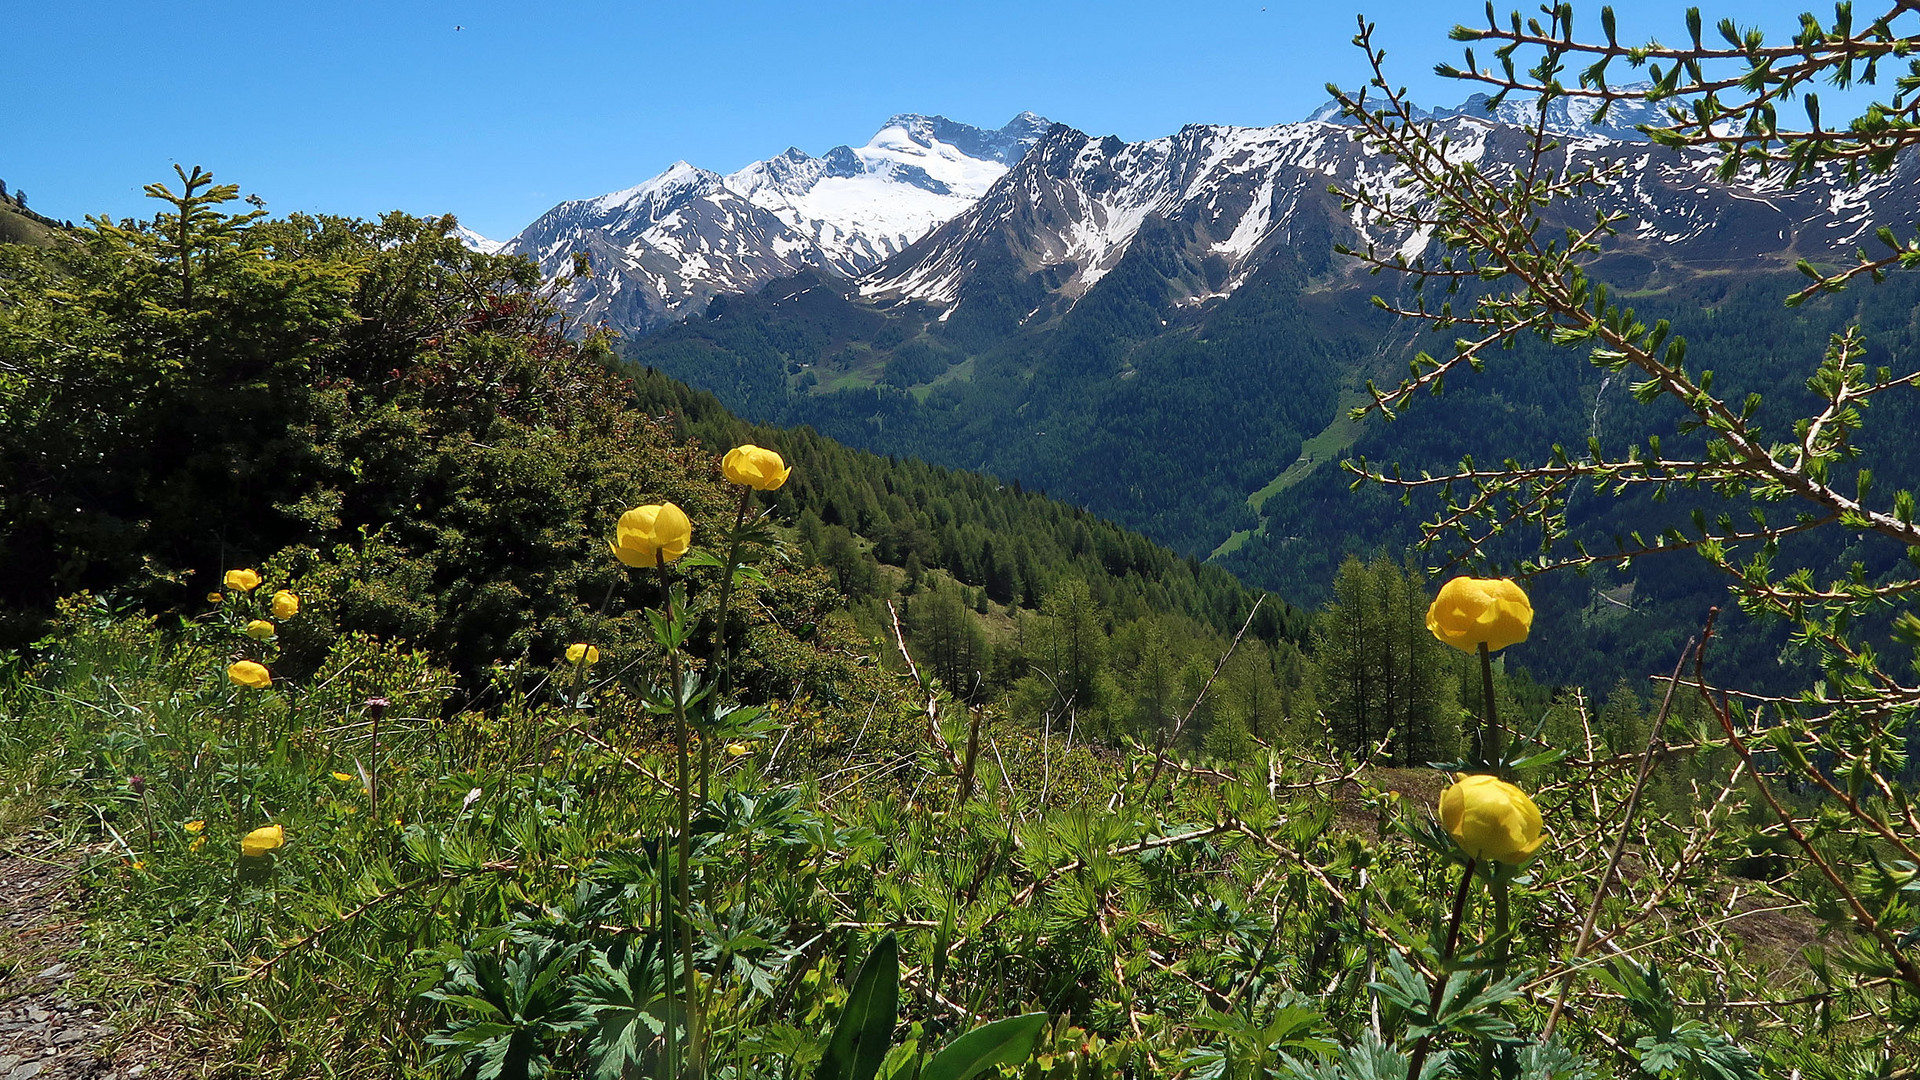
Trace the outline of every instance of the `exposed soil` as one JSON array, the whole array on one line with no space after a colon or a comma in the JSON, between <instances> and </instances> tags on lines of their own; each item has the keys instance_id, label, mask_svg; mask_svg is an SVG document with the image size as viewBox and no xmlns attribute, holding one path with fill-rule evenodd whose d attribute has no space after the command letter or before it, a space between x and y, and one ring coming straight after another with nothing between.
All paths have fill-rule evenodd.
<instances>
[{"instance_id":1,"label":"exposed soil","mask_svg":"<svg viewBox=\"0 0 1920 1080\"><path fill-rule=\"evenodd\" d=\"M170 1058L166 1044L149 1032L118 1033L107 1023L108 1007L72 990L87 973L87 956L82 936L81 901L76 876L78 861L39 852L35 836L13 837L0 852L0 1080L170 1080L199 1075L199 1070Z\"/></svg>"}]
</instances>

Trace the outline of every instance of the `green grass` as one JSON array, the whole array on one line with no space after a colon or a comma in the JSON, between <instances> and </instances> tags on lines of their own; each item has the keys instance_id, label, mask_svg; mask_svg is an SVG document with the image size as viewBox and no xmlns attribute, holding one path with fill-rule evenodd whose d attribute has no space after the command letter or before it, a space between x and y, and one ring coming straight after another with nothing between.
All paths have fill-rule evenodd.
<instances>
[{"instance_id":1,"label":"green grass","mask_svg":"<svg viewBox=\"0 0 1920 1080\"><path fill-rule=\"evenodd\" d=\"M16 243L37 246L50 246L58 232L40 220L18 212L4 205L0 205L0 243Z\"/></svg>"},{"instance_id":2,"label":"green grass","mask_svg":"<svg viewBox=\"0 0 1920 1080\"><path fill-rule=\"evenodd\" d=\"M566 671L522 672L519 694L485 714L448 712L447 678L426 659L359 638L343 640L317 671L253 691L229 683L225 665L238 653L274 659L239 631L245 600L176 631L90 603L70 605L40 658L0 680L0 820L30 821L86 859L88 968L78 987L114 1003L123 1025L161 1014L219 1076L443 1077L518 1038L517 1079L531 1060L575 1076L617 1060L595 1031L631 1034L629 1075L657 1075L660 1020L675 1003L660 990L661 843L672 834L674 757L668 727L636 695L649 680L612 655L574 684ZM909 1062L987 1020L1044 1011L1051 1018L1029 1078L1170 1076L1213 1060L1339 1053L1376 1023L1375 971L1435 963L1426 935L1446 910L1460 862L1427 806L1446 778L1431 770L1357 770L1326 746L1266 750L1243 762L1119 755L1055 727L1043 733L949 706L931 743L919 691L901 679L850 714L784 700L739 739L749 753L720 753L697 812L689 893L714 1077L814 1077L856 967L887 934L901 947L900 1016L886 1080L911 1080ZM1647 831L1645 862L1687 877L1651 922L1635 916L1650 878L1602 909L1620 950L1664 963L1681 995L1793 997L1805 975L1749 968L1730 926L1712 853L1740 842L1678 819ZM1566 913L1585 910L1615 822L1579 808L1618 805L1632 762L1526 776L1555 839L1513 889L1516 973L1542 984L1567 946ZM1597 1033L1630 1046L1646 1032L1600 985L1581 979L1560 1032L1567 1045L1611 1061ZM1816 1037L1804 1008L1780 1025L1779 1053L1853 1046L1847 1025ZM1533 1037L1547 1004L1538 997L1472 1006ZM239 855L241 837L266 821L285 827L286 845L259 859ZM1464 949L1491 934L1489 904L1470 907ZM1671 929L1713 922L1722 933L1678 947ZM1406 1052L1404 1014L1387 1012L1383 1031ZM1742 881L1747 904L1774 906L1780 894ZM388 697L377 743L365 699ZM1441 1040L1473 1057L1471 1035Z\"/></svg>"},{"instance_id":3,"label":"green grass","mask_svg":"<svg viewBox=\"0 0 1920 1080\"><path fill-rule=\"evenodd\" d=\"M1283 471L1262 487L1248 495L1247 503L1257 513L1261 512L1267 500L1302 481L1320 467L1334 463L1358 438L1363 422L1351 420L1348 415L1350 410L1365 402L1358 394L1349 393L1342 396L1332 421L1319 433L1303 442L1299 456ZM1258 528L1233 532L1207 556L1208 561L1218 560L1236 551L1253 535L1265 535L1266 522L1263 518Z\"/></svg>"}]
</instances>

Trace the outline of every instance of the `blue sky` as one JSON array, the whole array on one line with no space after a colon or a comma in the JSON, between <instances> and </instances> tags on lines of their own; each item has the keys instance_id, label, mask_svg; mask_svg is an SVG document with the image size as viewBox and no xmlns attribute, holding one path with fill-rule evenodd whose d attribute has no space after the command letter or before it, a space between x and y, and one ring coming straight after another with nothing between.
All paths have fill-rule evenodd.
<instances>
[{"instance_id":1,"label":"blue sky","mask_svg":"<svg viewBox=\"0 0 1920 1080\"><path fill-rule=\"evenodd\" d=\"M1447 28L1484 19L1481 0L1082 2L628 2L400 0L317 3L75 2L10 5L0 43L0 176L51 217L147 215L140 186L171 176L171 163L201 164L267 200L270 211L455 213L484 235L506 238L558 201L632 186L680 158L724 172L795 145L816 155L840 143L862 144L893 112L928 112L995 128L1025 108L1096 134L1148 139L1192 122L1264 125L1298 119L1325 100L1324 83L1357 84L1365 73L1350 42L1358 9L1377 21L1395 73L1424 100L1451 104L1466 92L1429 74L1435 60L1458 58ZM1617 4L1623 37L1682 37L1678 5L1632 0ZM1784 35L1805 5L1752 0L1720 9ZM1597 24L1598 4L1577 7Z\"/></svg>"}]
</instances>

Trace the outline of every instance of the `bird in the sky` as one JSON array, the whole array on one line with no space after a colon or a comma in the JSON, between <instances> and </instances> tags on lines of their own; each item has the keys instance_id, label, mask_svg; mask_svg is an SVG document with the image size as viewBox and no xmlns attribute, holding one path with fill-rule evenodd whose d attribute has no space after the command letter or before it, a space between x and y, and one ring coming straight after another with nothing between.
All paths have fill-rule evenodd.
<instances>
[{"instance_id":1,"label":"bird in the sky","mask_svg":"<svg viewBox=\"0 0 1920 1080\"><path fill-rule=\"evenodd\" d=\"M463 25L457 25L453 28L457 31L456 32L465 30Z\"/></svg>"}]
</instances>

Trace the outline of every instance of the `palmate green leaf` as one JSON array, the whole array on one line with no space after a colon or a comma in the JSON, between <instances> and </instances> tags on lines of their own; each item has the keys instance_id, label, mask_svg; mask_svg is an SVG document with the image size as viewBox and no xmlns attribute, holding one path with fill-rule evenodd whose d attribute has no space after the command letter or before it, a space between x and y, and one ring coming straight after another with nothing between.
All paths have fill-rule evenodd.
<instances>
[{"instance_id":1,"label":"palmate green leaf","mask_svg":"<svg viewBox=\"0 0 1920 1080\"><path fill-rule=\"evenodd\" d=\"M968 1080L994 1066L1021 1064L1029 1058L1048 1022L1047 1013L1035 1012L988 1023L963 1035L936 1054L921 1073L921 1080Z\"/></svg>"},{"instance_id":2,"label":"palmate green leaf","mask_svg":"<svg viewBox=\"0 0 1920 1080\"><path fill-rule=\"evenodd\" d=\"M551 1048L564 1036L588 1024L572 1000L567 976L580 947L557 947L547 942L532 942L505 959L490 951L470 951L449 965L443 985L424 996L467 1015L457 1016L446 1028L427 1037L427 1043L440 1048L443 1056L458 1059L471 1074L482 1080L533 1080L548 1075L553 1065Z\"/></svg>"},{"instance_id":3,"label":"palmate green leaf","mask_svg":"<svg viewBox=\"0 0 1920 1080\"><path fill-rule=\"evenodd\" d=\"M885 1057L898 1016L898 947L896 935L890 933L881 938L855 975L846 1003L815 1076L817 1080L874 1080Z\"/></svg>"},{"instance_id":4,"label":"palmate green leaf","mask_svg":"<svg viewBox=\"0 0 1920 1080\"><path fill-rule=\"evenodd\" d=\"M1704 1078L1708 1080L1761 1080L1758 1059L1744 1048L1729 1040L1717 1030L1692 1019L1678 1025L1665 1037L1645 1036L1635 1042L1642 1070L1658 1077L1672 1075Z\"/></svg>"},{"instance_id":5,"label":"palmate green leaf","mask_svg":"<svg viewBox=\"0 0 1920 1080\"><path fill-rule=\"evenodd\" d=\"M1521 1080L1591 1080L1597 1073L1593 1063L1564 1047L1557 1040L1542 1044L1532 1044L1520 1049L1516 1060Z\"/></svg>"},{"instance_id":6,"label":"palmate green leaf","mask_svg":"<svg viewBox=\"0 0 1920 1080\"><path fill-rule=\"evenodd\" d=\"M666 988L674 977L672 949L662 953L651 940L636 947L622 941L604 953L595 952L589 959L589 970L572 980L577 1002L595 1027L588 1048L588 1063L595 1080L615 1080L632 1074L642 1063L647 1046L666 1031L664 1012Z\"/></svg>"},{"instance_id":7,"label":"palmate green leaf","mask_svg":"<svg viewBox=\"0 0 1920 1080\"><path fill-rule=\"evenodd\" d=\"M1283 1054L1279 1060L1280 1068L1276 1075L1291 1080L1408 1080L1409 1056L1369 1031L1353 1046L1306 1060ZM1449 1057L1446 1052L1430 1055L1416 1080L1434 1080L1441 1075Z\"/></svg>"},{"instance_id":8,"label":"palmate green leaf","mask_svg":"<svg viewBox=\"0 0 1920 1080\"><path fill-rule=\"evenodd\" d=\"M1390 953L1387 957L1385 980L1370 983L1369 987L1385 1001L1408 1015L1410 1022L1425 1023L1428 1019L1430 988L1424 976L1415 970L1397 953Z\"/></svg>"}]
</instances>

